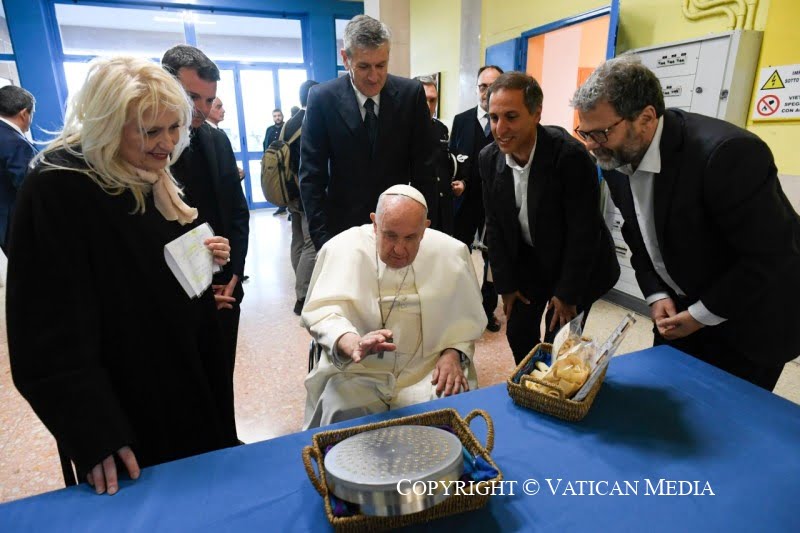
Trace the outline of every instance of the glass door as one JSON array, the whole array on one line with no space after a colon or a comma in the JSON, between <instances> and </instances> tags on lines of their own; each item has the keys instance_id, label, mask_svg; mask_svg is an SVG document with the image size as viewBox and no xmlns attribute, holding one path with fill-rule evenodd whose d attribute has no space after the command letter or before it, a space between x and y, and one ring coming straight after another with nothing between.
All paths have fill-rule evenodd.
<instances>
[{"instance_id":1,"label":"glass door","mask_svg":"<svg viewBox=\"0 0 800 533\"><path fill-rule=\"evenodd\" d=\"M260 164L264 149L263 144L267 129L274 124L272 114L274 109L281 109L284 117L284 123L291 115L291 108L296 105L299 109L299 87L307 78L307 71L303 68L274 68L270 67L258 68L251 66L236 66L241 97L241 121L242 151L246 174L245 185L251 208L267 207L271 206L264 197L260 182L261 166Z\"/></svg>"}]
</instances>

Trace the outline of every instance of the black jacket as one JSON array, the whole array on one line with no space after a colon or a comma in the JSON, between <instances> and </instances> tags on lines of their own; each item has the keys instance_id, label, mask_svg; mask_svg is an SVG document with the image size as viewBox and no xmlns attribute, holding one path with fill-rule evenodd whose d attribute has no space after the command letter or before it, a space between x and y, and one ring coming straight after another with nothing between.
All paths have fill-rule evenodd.
<instances>
[{"instance_id":1,"label":"black jacket","mask_svg":"<svg viewBox=\"0 0 800 533\"><path fill-rule=\"evenodd\" d=\"M350 78L346 76L315 86L310 91L303 127L300 168L300 189L312 239L316 248L320 249L327 240L348 228L369 222L369 214L374 211L380 194L393 184L411 184L425 194L430 213L436 213L433 173L430 163L435 144L423 86L417 81L389 75L380 96L376 145L370 152L368 138Z\"/></svg>"},{"instance_id":2,"label":"black jacket","mask_svg":"<svg viewBox=\"0 0 800 533\"><path fill-rule=\"evenodd\" d=\"M493 142L481 152L479 162L483 185L489 253L495 284L499 293L506 294L529 286L541 294L553 294L569 304L589 304L605 294L617 281L620 271L610 233L601 215L597 170L584 146L560 127L538 125L537 142L528 184L528 208L529 224L539 271L535 273L525 270L519 260L522 235L516 209L512 171L506 164L505 156Z\"/></svg>"},{"instance_id":3,"label":"black jacket","mask_svg":"<svg viewBox=\"0 0 800 533\"><path fill-rule=\"evenodd\" d=\"M454 218L454 236L466 244L471 245L474 239L475 232L482 227L484 219L484 210L481 180L478 162L479 155L482 149L493 141L491 135L487 137L477 118L477 106L456 115L454 119L450 140L450 152L459 157L458 179L462 179L465 183L465 191L462 196L461 205Z\"/></svg>"},{"instance_id":4,"label":"black jacket","mask_svg":"<svg viewBox=\"0 0 800 533\"><path fill-rule=\"evenodd\" d=\"M221 228L213 228L218 234L229 239L231 248L231 261L224 269L221 276L215 276L215 282L228 282L232 274L236 274L241 281L244 274L245 259L247 254L249 233L249 210L242 190L235 158L229 140L223 132L204 123L201 127L193 131L198 140L185 150L172 170L177 180L182 183L192 183L183 175L189 158L196 158L200 165L207 170L207 175L198 177L209 181L215 198L208 200L217 202ZM199 217L204 220L204 214L200 211ZM195 151L194 146L200 148ZM192 191L188 190L190 197Z\"/></svg>"},{"instance_id":5,"label":"black jacket","mask_svg":"<svg viewBox=\"0 0 800 533\"><path fill-rule=\"evenodd\" d=\"M218 334L217 313L210 289L199 298L189 299L164 260L164 245L193 228L165 220L148 195L145 213L135 213L132 193L108 194L84 174L66 170L41 171L41 165L29 174L20 191L10 243L7 296L7 323L11 371L16 386L82 474L124 445L130 445L141 468L236 444L230 360L223 355ZM47 157L69 168L81 168L83 162L57 151Z\"/></svg>"},{"instance_id":6,"label":"black jacket","mask_svg":"<svg viewBox=\"0 0 800 533\"><path fill-rule=\"evenodd\" d=\"M667 271L689 299L702 302L711 312L729 320L715 327L725 332L731 341L742 346L744 353L767 364L784 363L800 353L800 219L782 190L773 157L767 145L756 136L727 122L669 108L665 113L660 147L661 171L654 179L654 211L657 240ZM653 268L636 219L628 177L620 172L607 172L606 177L612 197L624 218L622 233L632 252L631 263L644 296L669 289Z\"/></svg>"}]
</instances>

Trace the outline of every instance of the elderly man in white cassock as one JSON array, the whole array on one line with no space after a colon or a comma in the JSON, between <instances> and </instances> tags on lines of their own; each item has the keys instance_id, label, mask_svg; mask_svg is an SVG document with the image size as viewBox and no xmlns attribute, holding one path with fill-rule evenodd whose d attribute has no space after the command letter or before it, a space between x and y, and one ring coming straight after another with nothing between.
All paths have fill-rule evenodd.
<instances>
[{"instance_id":1,"label":"elderly man in white cassock","mask_svg":"<svg viewBox=\"0 0 800 533\"><path fill-rule=\"evenodd\" d=\"M385 191L379 198L376 212L369 215L373 223L349 229L330 240L319 252L302 315L302 321L316 341L323 347L323 355L305 380L307 395L304 429L389 410L478 388L473 362L474 342L482 335L487 319L482 307L480 290L467 247L459 241L429 227L425 197L416 189L407 185L396 185Z\"/></svg>"}]
</instances>

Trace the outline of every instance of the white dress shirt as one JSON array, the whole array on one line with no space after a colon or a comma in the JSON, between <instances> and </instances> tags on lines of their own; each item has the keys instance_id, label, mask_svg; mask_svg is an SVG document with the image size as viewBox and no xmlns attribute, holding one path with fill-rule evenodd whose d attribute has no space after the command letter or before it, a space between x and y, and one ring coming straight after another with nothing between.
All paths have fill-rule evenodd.
<instances>
[{"instance_id":1,"label":"white dress shirt","mask_svg":"<svg viewBox=\"0 0 800 533\"><path fill-rule=\"evenodd\" d=\"M0 117L0 121L1 120L10 126L19 133L21 134L19 135L25 136L20 127L16 124L10 121L3 117Z\"/></svg>"},{"instance_id":2,"label":"white dress shirt","mask_svg":"<svg viewBox=\"0 0 800 533\"><path fill-rule=\"evenodd\" d=\"M660 144L664 120L662 116L659 120L655 134L641 162L634 172L630 164L622 166L617 170L629 176L629 180L637 219L646 249L656 272L662 280L674 290L679 296L685 296L685 292L677 284L667 271L658 243L655 225L654 208L654 185L655 175L661 172ZM700 300L687 309L694 319L707 326L717 325L727 320L710 312ZM668 298L668 294L663 291L644 296L648 305L662 299Z\"/></svg>"},{"instance_id":3,"label":"white dress shirt","mask_svg":"<svg viewBox=\"0 0 800 533\"><path fill-rule=\"evenodd\" d=\"M374 111L376 116L380 115L379 114L380 100L380 92L376 95L371 97L367 97L357 89L351 78L351 85L355 93L357 99L362 120L363 121L365 117L366 111L364 105L368 98L372 99L374 103Z\"/></svg>"},{"instance_id":4,"label":"white dress shirt","mask_svg":"<svg viewBox=\"0 0 800 533\"><path fill-rule=\"evenodd\" d=\"M483 109L479 104L477 107L477 118L480 124L482 129L485 131L486 126L489 121L489 117L488 112Z\"/></svg>"},{"instance_id":5,"label":"white dress shirt","mask_svg":"<svg viewBox=\"0 0 800 533\"><path fill-rule=\"evenodd\" d=\"M522 236L524 240L528 245L533 246L532 236L530 232L528 213L528 200L527 196L530 170L536 147L535 141L526 164L521 168L510 154L506 154L506 164L511 168L513 176L516 205L517 209L519 209L518 216L522 232Z\"/></svg>"},{"instance_id":6,"label":"white dress shirt","mask_svg":"<svg viewBox=\"0 0 800 533\"><path fill-rule=\"evenodd\" d=\"M218 129L219 129L219 126L210 121L211 120L206 119L205 122L213 128Z\"/></svg>"}]
</instances>

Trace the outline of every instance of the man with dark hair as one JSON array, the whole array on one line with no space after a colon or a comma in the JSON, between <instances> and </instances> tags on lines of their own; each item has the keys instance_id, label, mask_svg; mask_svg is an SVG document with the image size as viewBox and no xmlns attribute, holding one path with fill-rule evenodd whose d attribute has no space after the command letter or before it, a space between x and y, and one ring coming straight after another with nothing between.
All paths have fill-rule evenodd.
<instances>
[{"instance_id":1,"label":"man with dark hair","mask_svg":"<svg viewBox=\"0 0 800 533\"><path fill-rule=\"evenodd\" d=\"M484 211L481 181L478 166L478 156L481 150L493 141L488 114L488 87L504 72L500 67L493 65L485 65L479 69L477 78L476 91L478 102L476 106L455 116L450 141L450 150L457 158L459 166L459 179L453 181L452 187L455 198L454 205L454 237L471 247L475 239L476 232L481 231L484 226ZM483 280L481 289L484 309L488 319L487 330L494 332L499 331L501 326L494 314L498 301L498 295L491 277L487 253L483 250L484 268Z\"/></svg>"},{"instance_id":2,"label":"man with dark hair","mask_svg":"<svg viewBox=\"0 0 800 533\"><path fill-rule=\"evenodd\" d=\"M418 76L413 78L423 84L427 104L430 111L434 136L437 143L432 163L434 172L434 179L436 183L436 191L438 198L438 210L434 217L439 219L439 230L451 236L454 232L453 209L453 180L456 170L455 162L449 151L449 131L446 125L436 117L439 99L437 81L431 76Z\"/></svg>"},{"instance_id":3,"label":"man with dark hair","mask_svg":"<svg viewBox=\"0 0 800 533\"><path fill-rule=\"evenodd\" d=\"M281 130L284 124L284 117L281 109L277 108L272 111L273 124L266 129L263 145L264 152L274 141L278 140ZM287 206L279 206L273 214L275 216L282 215L287 213Z\"/></svg>"},{"instance_id":4,"label":"man with dark hair","mask_svg":"<svg viewBox=\"0 0 800 533\"><path fill-rule=\"evenodd\" d=\"M614 202L624 218L623 235L632 252L631 262L639 285L650 307L654 326L654 344L667 344L770 391L774 388L786 362L800 354L800 313L796 304L800 297L800 219L782 190L772 154L766 143L751 133L726 122L677 109L665 109L662 89L657 77L634 56L623 56L603 63L576 92L572 102L581 120L575 132L583 138L603 170Z\"/></svg>"},{"instance_id":5,"label":"man with dark hair","mask_svg":"<svg viewBox=\"0 0 800 533\"><path fill-rule=\"evenodd\" d=\"M27 172L29 164L36 152L33 146L24 134L30 129L35 108L35 100L31 93L20 87L10 85L0 88L0 247L5 253L6 249L6 239L12 216L17 192Z\"/></svg>"},{"instance_id":6,"label":"man with dark hair","mask_svg":"<svg viewBox=\"0 0 800 533\"><path fill-rule=\"evenodd\" d=\"M411 184L424 193L431 212L435 212L436 201L430 161L435 145L432 135L430 117L422 85L418 82L388 74L390 47L390 34L386 25L366 15L358 15L346 25L341 53L348 75L321 84L311 92L305 116L301 146L300 189L312 239L317 250L332 237L349 228L369 222L369 216L381 192L395 184ZM438 228L438 220L433 220L433 226Z\"/></svg>"},{"instance_id":7,"label":"man with dark hair","mask_svg":"<svg viewBox=\"0 0 800 533\"><path fill-rule=\"evenodd\" d=\"M277 140L284 123L284 117L281 109L277 108L272 111L273 124L266 129L263 145L264 152L268 148L271 143Z\"/></svg>"},{"instance_id":8,"label":"man with dark hair","mask_svg":"<svg viewBox=\"0 0 800 533\"><path fill-rule=\"evenodd\" d=\"M237 343L241 301L244 294L241 282L243 275L249 235L249 211L239 181L238 170L230 142L224 133L204 123L216 98L217 82L220 78L217 66L200 50L188 45L179 45L167 50L162 59L162 66L179 80L194 104L190 145L171 168L174 176L182 184L189 203L198 209L200 218L209 223L216 234L228 238L231 247L230 263L214 276L213 287L217 301L223 341L230 363L232 380Z\"/></svg>"},{"instance_id":9,"label":"man with dark hair","mask_svg":"<svg viewBox=\"0 0 800 533\"><path fill-rule=\"evenodd\" d=\"M296 300L293 311L297 315L301 314L312 273L315 265L316 253L308 228L308 221L303 209L303 205L300 198L299 189L294 189L290 191L291 202L288 208L290 212L292 225L291 254L292 266L296 276L296 282L295 286ZM302 128L309 93L312 87L319 84L313 80L307 80L300 85L299 96L301 107L285 124L283 138L286 143ZM292 175L296 178L299 172L301 135L290 144L290 156L289 165Z\"/></svg>"},{"instance_id":10,"label":"man with dark hair","mask_svg":"<svg viewBox=\"0 0 800 533\"><path fill-rule=\"evenodd\" d=\"M543 96L540 86L533 78L523 73L511 72L499 76L488 89L489 115L495 143L486 147L478 157L483 184L489 254L496 287L502 296L507 322L507 337L517 364L540 340L540 323L545 309L545 342L551 342L559 328L583 311L585 320L593 303L614 286L620 273L612 238L599 209L600 192L596 169L586 149L562 127L540 125Z\"/></svg>"}]
</instances>

